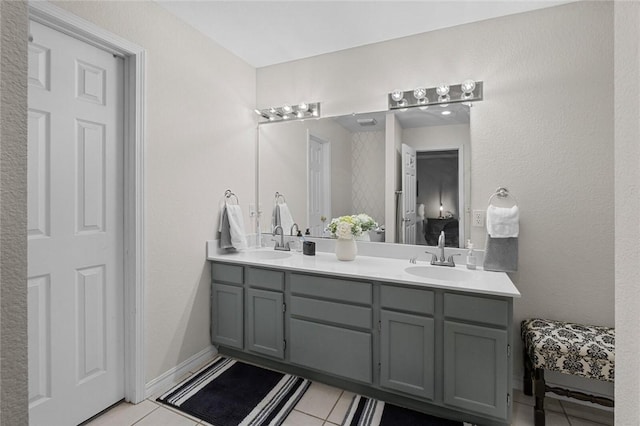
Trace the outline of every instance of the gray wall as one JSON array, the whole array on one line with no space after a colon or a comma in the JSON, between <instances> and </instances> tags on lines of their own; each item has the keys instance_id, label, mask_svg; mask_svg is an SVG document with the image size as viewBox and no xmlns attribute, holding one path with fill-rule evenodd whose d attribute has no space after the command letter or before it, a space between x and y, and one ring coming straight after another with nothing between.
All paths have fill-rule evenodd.
<instances>
[{"instance_id":1,"label":"gray wall","mask_svg":"<svg viewBox=\"0 0 640 426\"><path fill-rule=\"evenodd\" d=\"M279 105L291 99L319 99L323 101L323 116L340 115L354 111L373 111L386 109L386 94L394 88L412 88L420 85L433 86L442 81L454 83L470 78L485 81L484 101L474 104L471 113L471 209L486 209L489 196L500 186L506 186L519 200L521 219L519 272L510 275L523 296L515 302L515 326L524 318L537 316L604 325L614 325L614 239L613 208L614 202L613 51L613 2L578 2L561 6L474 23L259 69L257 74L258 106ZM580 382L571 384L595 392L610 393L613 389ZM484 229L471 227L471 238L482 248L485 237ZM515 362L515 379L521 379L521 364ZM520 354L520 338L515 336L515 353Z\"/></svg>"},{"instance_id":2,"label":"gray wall","mask_svg":"<svg viewBox=\"0 0 640 426\"><path fill-rule=\"evenodd\" d=\"M147 53L146 131L146 256L145 331L146 379L150 381L210 346L209 332L210 318L210 271L205 256L205 240L216 238L219 214L218 204L228 187L238 195L245 217L245 230L252 232L248 204L255 200L255 82L255 69L172 15L152 1L117 2L106 1L82 1L78 2L59 2L55 4L145 48Z\"/></svg>"},{"instance_id":3,"label":"gray wall","mask_svg":"<svg viewBox=\"0 0 640 426\"><path fill-rule=\"evenodd\" d=\"M27 10L25 2L1 1L0 6L0 194L0 407L0 424L11 425L27 425L27 300L26 295L27 249L26 242L27 128Z\"/></svg>"},{"instance_id":4,"label":"gray wall","mask_svg":"<svg viewBox=\"0 0 640 426\"><path fill-rule=\"evenodd\" d=\"M615 396L616 404L615 413L617 425L635 425L640 424L640 340L637 333L640 328L640 271L638 267L640 256L640 221L637 216L640 208L640 93L640 2L615 2L615 176L615 218L616 320L616 373Z\"/></svg>"},{"instance_id":5,"label":"gray wall","mask_svg":"<svg viewBox=\"0 0 640 426\"><path fill-rule=\"evenodd\" d=\"M473 124L474 146L480 136L486 145L496 138L501 142L495 151L474 160L474 170L478 161L489 165L491 154L511 145L513 151L527 145L535 146L536 139L556 135L552 139L569 151L579 151L582 147L577 141L587 135L583 142L589 147L599 148L604 155L603 166L588 172L605 178L603 185L596 185L597 192L591 205L583 190L577 195L569 191L570 199L561 203L560 209L575 202L575 207L568 210L571 216L581 208L602 210L611 208L611 197L600 198L604 187L613 193L614 187L609 176L613 174L613 106L601 92L612 88L611 53L603 52L603 43L612 52L613 29L610 5L585 3L577 5L569 5L553 11L544 11L475 24L451 30L469 40L470 47L462 52L448 49L452 44L436 34L448 34L442 31L419 38L431 51L443 53L445 65L430 64L433 70L425 74L425 67L416 66L411 69L396 69L398 55L407 54L405 49L391 55L387 64L381 64L376 56L378 72L364 74L365 81L342 79L329 73L320 83L303 76L316 76L303 70L294 78L300 81L299 85L279 83L272 93L265 81L276 69L259 70L259 105L279 104L278 90L286 89L281 99L325 99L313 96L325 93L323 81L333 81L326 98L336 102L322 105L328 115L339 115L356 111L385 109L384 96L391 88L439 82L441 77L451 81L460 81L470 76L488 82L483 114L474 107L472 122L481 117L484 124ZM0 243L3 253L0 262L0 303L2 307L0 345L0 424L26 425L26 289L19 290L26 282L26 231L25 182L22 174L26 145L26 116L16 120L5 118L10 112L6 108L25 108L26 96L4 90L12 85L19 92L26 79L26 44L22 38L26 34L27 28L24 3L3 1L0 7L0 89L0 125ZM640 348L637 332L640 325L637 314L640 309L640 278L638 268L640 230L637 221L640 153L637 142L640 138L640 109L638 104L640 79L638 58L640 34L640 5L632 2L615 2L615 25L615 87L620 96L616 97L615 134L615 213L605 217L615 221L616 280L616 329L618 336L616 398L616 422L622 425L637 424L640 417L640 388L638 355ZM563 245L562 250L574 253L564 260L586 259L573 267L560 268L555 261L547 263L542 259L547 250L550 232L543 232L538 243L528 248L527 253L537 248L541 251L536 257L526 256L520 261L531 265L513 277L524 296L516 308L516 316L523 316L539 310L544 293L553 306L541 310L561 316L612 322L613 311L610 282L613 274L608 266L613 263L613 245L610 237L588 245L589 252L579 247L582 240L571 242L580 230L569 227L561 236L568 237L571 244ZM475 192L475 204L483 208L488 194L499 184L509 185L519 197L536 198L526 202L529 216L540 211L531 212L529 206L536 202L551 203L557 201L561 194L542 195L545 189L556 188L556 180L562 182L562 172L551 167L553 176L545 178L542 172L550 168L545 166L542 171L523 171L517 187L513 186L519 174L512 170L506 176L498 176L500 168L489 177L474 175L474 186L479 178L486 180ZM587 99L587 93L572 85L572 92L581 93L574 104L581 107L572 114L579 116L558 118L551 110L544 112L549 103L544 98L579 70L588 74L585 78L606 86ZM208 280L203 265L178 262L170 265L190 277L191 289ZM536 98L535 106L540 112L532 117L538 126L552 125L542 132L527 123L528 111L520 112L520 106L528 101L532 90L543 90ZM180 358L170 351L157 355L165 361L148 375L197 352L196 346L185 348ZM220 190L227 183L222 175L208 168L201 179L211 183L210 175L216 176L220 181L208 184L207 190ZM567 310L552 299L565 298L572 288L577 295L579 308ZM549 267L561 282L551 284L544 281L545 276L536 277L532 269ZM601 267L605 279L599 284L602 272L598 272L593 279L583 279L585 272L574 277L573 270L587 267L587 273ZM597 115L586 110L595 99L606 101L595 103L604 116L591 125L585 124ZM567 38L563 55L554 49L549 53L539 45L555 46L558 41L550 38ZM146 31L125 18L121 35ZM538 191L523 191L523 182L527 176L541 187ZM191 237L193 248L190 253L198 252L201 257L204 249L201 241L209 237L201 235L197 242ZM148 124L157 136L166 128L159 119L154 119ZM213 161L207 138L200 136L206 162ZM556 150L546 154L542 153L524 158L523 162L533 157L539 167L546 164L540 157L552 157ZM167 243L151 246L148 250L162 252L177 239L169 235ZM167 333L170 340L172 336L193 331L180 320L179 330ZM542 216L533 229L524 216L522 225L529 227L528 234L541 229L540 223L548 214ZM563 155L570 165L579 167L585 164L578 154L575 163L572 155ZM251 185L240 179L234 181L239 192L250 190ZM191 216L183 211L171 222L185 224ZM114 16L110 27L116 26L121 13L104 10L101 14ZM165 283L156 290L173 296L177 292ZM238 132L224 128L222 132L233 136L233 142L239 142ZM583 54L596 70L581 67ZM251 163L252 154L239 147L237 156L250 155L247 163ZM535 77L547 59L552 59L541 76ZM17 258L5 262L5 257L13 251L18 252ZM503 129L502 120L522 125L519 131L510 123ZM568 48L584 39L584 45L575 51ZM168 193L164 204L172 204L175 195ZM215 222L201 219L211 231L215 226ZM341 94L346 82L357 85ZM372 61L370 52L362 51L358 54ZM556 67L564 54L567 65ZM145 14L131 11L134 18L142 18ZM512 153L500 162L512 160L516 153ZM536 41L538 32L549 34ZM438 39L446 45L441 49L437 49ZM575 137L570 134L576 128L581 131ZM529 72L525 68L532 63L536 66ZM598 297L601 290L605 297L598 303ZM13 215L4 211L13 205ZM563 218L559 228L563 228L568 220ZM548 254L558 256L557 247ZM487 46L481 50L474 49L478 44ZM169 308L171 319L178 314ZM528 57L524 64L512 64ZM586 294L581 295L581 279ZM571 107L563 100L561 108ZM572 283L567 289L561 281ZM538 297L531 298L530 293L539 293ZM154 67L162 66L156 61L152 61ZM315 63L301 64L315 68ZM531 43L538 46L530 52ZM590 186L592 178L582 185ZM565 24L570 24L570 28L560 28ZM594 133L603 124L605 128ZM602 54L601 61L594 59ZM17 179L10 176L15 171ZM371 88L379 88L379 94ZM580 123L585 123L583 132Z\"/></svg>"}]
</instances>

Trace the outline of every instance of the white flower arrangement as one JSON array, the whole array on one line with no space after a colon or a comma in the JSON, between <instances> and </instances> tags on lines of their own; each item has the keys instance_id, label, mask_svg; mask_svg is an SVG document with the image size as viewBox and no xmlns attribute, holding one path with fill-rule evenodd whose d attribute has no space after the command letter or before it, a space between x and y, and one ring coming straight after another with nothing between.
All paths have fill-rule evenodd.
<instances>
[{"instance_id":1,"label":"white flower arrangement","mask_svg":"<svg viewBox=\"0 0 640 426\"><path fill-rule=\"evenodd\" d=\"M327 228L335 236L339 239L350 239L359 236L364 232L377 228L378 224L368 215L362 213L357 215L343 216L337 218L333 218Z\"/></svg>"}]
</instances>

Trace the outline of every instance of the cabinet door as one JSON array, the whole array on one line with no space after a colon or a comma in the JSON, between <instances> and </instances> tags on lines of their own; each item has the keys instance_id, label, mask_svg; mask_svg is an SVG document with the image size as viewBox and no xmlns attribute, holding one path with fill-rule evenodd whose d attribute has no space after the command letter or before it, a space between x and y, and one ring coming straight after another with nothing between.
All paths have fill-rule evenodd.
<instances>
[{"instance_id":1,"label":"cabinet door","mask_svg":"<svg viewBox=\"0 0 640 426\"><path fill-rule=\"evenodd\" d=\"M434 398L434 320L430 318L381 310L381 335L380 380L381 386L429 399Z\"/></svg>"},{"instance_id":2,"label":"cabinet door","mask_svg":"<svg viewBox=\"0 0 640 426\"><path fill-rule=\"evenodd\" d=\"M213 283L212 288L211 318L212 322L211 332L212 342L225 346L243 349L243 288L224 284Z\"/></svg>"},{"instance_id":3,"label":"cabinet door","mask_svg":"<svg viewBox=\"0 0 640 426\"><path fill-rule=\"evenodd\" d=\"M279 358L284 358L284 333L283 294L278 292L253 289L247 289L247 311L248 315L247 338L248 338L247 347L251 351Z\"/></svg>"},{"instance_id":4,"label":"cabinet door","mask_svg":"<svg viewBox=\"0 0 640 426\"><path fill-rule=\"evenodd\" d=\"M450 321L445 321L444 328L444 402L449 405L502 419L506 419L508 415L508 361L507 348L508 342L506 330L497 329Z\"/></svg>"}]
</instances>

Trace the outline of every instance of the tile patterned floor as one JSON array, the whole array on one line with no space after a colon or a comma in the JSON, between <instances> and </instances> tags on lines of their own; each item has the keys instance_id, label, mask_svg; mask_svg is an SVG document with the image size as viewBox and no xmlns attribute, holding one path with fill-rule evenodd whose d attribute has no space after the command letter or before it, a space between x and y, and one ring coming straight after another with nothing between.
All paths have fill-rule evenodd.
<instances>
[{"instance_id":1,"label":"tile patterned floor","mask_svg":"<svg viewBox=\"0 0 640 426\"><path fill-rule=\"evenodd\" d=\"M353 394L321 383L314 382L285 421L283 426L335 426L340 424L347 410ZM85 424L85 426L192 426L209 424L154 401L161 392L136 405L123 402L116 405L98 417ZM546 426L612 426L614 422L614 412L559 400L550 397L546 399ZM533 398L526 396L519 391L514 391L513 426L533 426Z\"/></svg>"}]
</instances>

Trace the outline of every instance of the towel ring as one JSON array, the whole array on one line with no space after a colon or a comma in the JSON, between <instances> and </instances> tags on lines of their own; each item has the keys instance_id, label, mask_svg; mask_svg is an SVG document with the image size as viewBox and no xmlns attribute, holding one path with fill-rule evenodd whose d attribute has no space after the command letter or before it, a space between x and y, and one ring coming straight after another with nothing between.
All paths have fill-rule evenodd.
<instances>
[{"instance_id":1,"label":"towel ring","mask_svg":"<svg viewBox=\"0 0 640 426\"><path fill-rule=\"evenodd\" d=\"M225 198L225 204L229 203L228 202L227 200L231 199L231 197L235 197L236 204L239 205L239 200L236 194L235 194L229 189L227 189L224 194Z\"/></svg>"},{"instance_id":2,"label":"towel ring","mask_svg":"<svg viewBox=\"0 0 640 426\"><path fill-rule=\"evenodd\" d=\"M286 200L283 194L281 194L278 192L276 192L275 195L275 204L278 204L279 199L282 199L282 203L286 203Z\"/></svg>"},{"instance_id":3,"label":"towel ring","mask_svg":"<svg viewBox=\"0 0 640 426\"><path fill-rule=\"evenodd\" d=\"M509 198L513 199L513 200L516 206L518 203L516 197L511 194L510 194L508 189L504 187L500 187L496 189L496 191L490 197L487 204L491 205L491 203L494 197L498 197L500 199L504 199Z\"/></svg>"}]
</instances>

